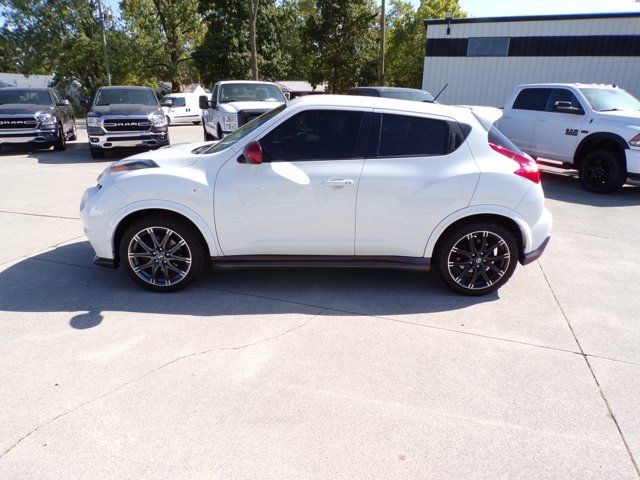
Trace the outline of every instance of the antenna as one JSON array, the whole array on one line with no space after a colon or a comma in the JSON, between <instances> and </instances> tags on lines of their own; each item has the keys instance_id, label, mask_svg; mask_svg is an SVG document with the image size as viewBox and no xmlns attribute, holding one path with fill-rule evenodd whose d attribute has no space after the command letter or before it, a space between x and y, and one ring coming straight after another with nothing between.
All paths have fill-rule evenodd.
<instances>
[{"instance_id":1,"label":"antenna","mask_svg":"<svg viewBox=\"0 0 640 480\"><path fill-rule=\"evenodd\" d=\"M434 98L433 102L434 101L435 102L438 98L443 92L446 88L447 88L448 84L447 82L444 86Z\"/></svg>"}]
</instances>

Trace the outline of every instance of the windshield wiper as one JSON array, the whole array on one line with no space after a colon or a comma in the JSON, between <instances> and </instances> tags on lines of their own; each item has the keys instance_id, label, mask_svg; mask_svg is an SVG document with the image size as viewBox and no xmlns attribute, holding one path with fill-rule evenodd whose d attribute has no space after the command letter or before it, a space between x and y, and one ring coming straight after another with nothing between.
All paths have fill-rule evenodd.
<instances>
[{"instance_id":1,"label":"windshield wiper","mask_svg":"<svg viewBox=\"0 0 640 480\"><path fill-rule=\"evenodd\" d=\"M109 103L99 103L101 104L96 104L96 106L108 106L112 104Z\"/></svg>"},{"instance_id":2,"label":"windshield wiper","mask_svg":"<svg viewBox=\"0 0 640 480\"><path fill-rule=\"evenodd\" d=\"M598 110L601 112L618 111L622 111L625 109L615 108L610 108L612 109L608 109Z\"/></svg>"}]
</instances>

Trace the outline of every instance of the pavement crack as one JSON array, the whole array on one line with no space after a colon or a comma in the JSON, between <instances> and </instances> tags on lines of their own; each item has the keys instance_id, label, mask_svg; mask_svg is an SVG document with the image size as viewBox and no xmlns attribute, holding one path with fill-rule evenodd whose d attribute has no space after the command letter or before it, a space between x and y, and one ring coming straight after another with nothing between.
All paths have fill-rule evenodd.
<instances>
[{"instance_id":1,"label":"pavement crack","mask_svg":"<svg viewBox=\"0 0 640 480\"><path fill-rule=\"evenodd\" d=\"M640 468L632 452L624 434L607 398L589 360L590 355L586 354L569 319L556 294L552 287L550 282L540 262L536 261L539 267L549 289L569 328L589 371L594 381L598 391L605 405L609 416L612 420L616 428L638 478L640 478Z\"/></svg>"},{"instance_id":2,"label":"pavement crack","mask_svg":"<svg viewBox=\"0 0 640 480\"><path fill-rule=\"evenodd\" d=\"M217 351L232 351L241 350L256 345L273 341L302 329L315 319L324 313L324 308L303 322L293 327L287 329L276 335L265 337L249 343L232 347L217 347L208 349L179 356L145 373L127 381L116 387L98 396L83 402L70 409L55 416L43 423L36 426L3 451L0 455L0 460L8 454L21 443L35 433L61 418L66 416L90 404L105 398L145 378L150 376L167 367L188 358L192 358Z\"/></svg>"},{"instance_id":3,"label":"pavement crack","mask_svg":"<svg viewBox=\"0 0 640 480\"><path fill-rule=\"evenodd\" d=\"M38 217L49 218L59 219L72 220L80 220L80 217L74 217L55 215L40 214L24 212L10 211L4 210L0 210L0 213L9 214L21 215Z\"/></svg>"}]
</instances>

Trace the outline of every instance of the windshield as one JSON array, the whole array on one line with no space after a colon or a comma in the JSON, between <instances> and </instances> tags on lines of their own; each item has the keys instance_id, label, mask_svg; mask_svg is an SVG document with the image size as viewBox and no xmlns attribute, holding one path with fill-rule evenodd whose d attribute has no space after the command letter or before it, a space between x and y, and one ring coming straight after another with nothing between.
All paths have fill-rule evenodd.
<instances>
[{"instance_id":1,"label":"windshield","mask_svg":"<svg viewBox=\"0 0 640 480\"><path fill-rule=\"evenodd\" d=\"M423 91L413 91L392 90L388 91L383 91L382 94L383 97L399 99L415 101L428 102L434 102L434 98L429 92Z\"/></svg>"},{"instance_id":2,"label":"windshield","mask_svg":"<svg viewBox=\"0 0 640 480\"><path fill-rule=\"evenodd\" d=\"M0 89L0 104L24 104L45 105L49 106L53 103L50 95L47 90L32 89L14 90L13 89L9 90Z\"/></svg>"},{"instance_id":3,"label":"windshield","mask_svg":"<svg viewBox=\"0 0 640 480\"><path fill-rule=\"evenodd\" d=\"M222 85L220 95L220 103L225 103L239 101L275 101L285 103L286 99L281 91L276 85L268 84L226 84Z\"/></svg>"},{"instance_id":4,"label":"windshield","mask_svg":"<svg viewBox=\"0 0 640 480\"><path fill-rule=\"evenodd\" d=\"M153 106L157 106L158 104L157 98L152 90L148 89L118 88L110 88L108 89L100 89L97 94L95 102L95 106L102 106L118 104L135 104Z\"/></svg>"},{"instance_id":5,"label":"windshield","mask_svg":"<svg viewBox=\"0 0 640 480\"><path fill-rule=\"evenodd\" d=\"M258 128L266 122L281 112L286 108L286 105L282 105L252 120L236 130L222 140L212 146L207 150L201 153L207 153L207 154L219 152L233 145L246 136Z\"/></svg>"},{"instance_id":6,"label":"windshield","mask_svg":"<svg viewBox=\"0 0 640 480\"><path fill-rule=\"evenodd\" d=\"M600 112L609 111L640 110L640 101L632 95L622 89L616 88L581 88L580 90L586 98L593 109Z\"/></svg>"}]
</instances>

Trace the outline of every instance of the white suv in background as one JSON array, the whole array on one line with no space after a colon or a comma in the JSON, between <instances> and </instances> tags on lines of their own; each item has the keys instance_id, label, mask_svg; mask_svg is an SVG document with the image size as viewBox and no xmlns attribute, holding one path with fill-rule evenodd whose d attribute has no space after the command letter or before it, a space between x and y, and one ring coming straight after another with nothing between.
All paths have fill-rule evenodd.
<instances>
[{"instance_id":1,"label":"white suv in background","mask_svg":"<svg viewBox=\"0 0 640 480\"><path fill-rule=\"evenodd\" d=\"M539 157L559 162L556 166L578 169L580 181L586 190L597 193L607 193L621 188L628 178L640 178L640 101L622 89L609 85L583 84L532 84L518 86L508 100L498 126L501 131L520 148L534 157Z\"/></svg>"},{"instance_id":2,"label":"white suv in background","mask_svg":"<svg viewBox=\"0 0 640 480\"><path fill-rule=\"evenodd\" d=\"M435 269L447 285L463 294L478 295L495 291L510 278L519 260L523 265L540 257L548 241L553 219L545 207L538 166L491 125L502 114L497 108L467 108L380 98L329 95L303 97L252 120L218 143L175 147L137 155L113 164L100 175L97 186L86 190L80 208L86 234L96 252L98 265L113 267L120 265L136 283L155 291L176 291L193 281L207 263L229 267L289 266Z\"/></svg>"}]
</instances>

